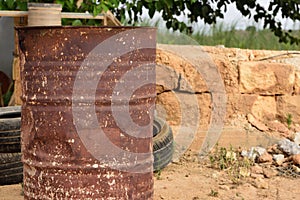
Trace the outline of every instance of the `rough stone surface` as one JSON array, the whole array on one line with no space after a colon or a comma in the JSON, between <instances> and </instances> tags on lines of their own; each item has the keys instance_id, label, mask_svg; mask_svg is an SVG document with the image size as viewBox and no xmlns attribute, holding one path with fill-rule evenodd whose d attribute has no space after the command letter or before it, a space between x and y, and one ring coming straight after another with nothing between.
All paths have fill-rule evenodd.
<instances>
[{"instance_id":1,"label":"rough stone surface","mask_svg":"<svg viewBox=\"0 0 300 200\"><path fill-rule=\"evenodd\" d=\"M295 144L300 145L300 132L296 132L294 135L294 143L297 143Z\"/></svg>"},{"instance_id":2,"label":"rough stone surface","mask_svg":"<svg viewBox=\"0 0 300 200\"><path fill-rule=\"evenodd\" d=\"M198 123L198 125L209 124L210 120L211 110L211 99L210 94L205 93L201 94L178 93L173 91L159 93L156 100L156 104L162 107L167 115L166 118L168 122L172 125L176 126L182 124L182 118L186 120L184 126L189 126L187 125Z\"/></svg>"},{"instance_id":3,"label":"rough stone surface","mask_svg":"<svg viewBox=\"0 0 300 200\"><path fill-rule=\"evenodd\" d=\"M268 189L269 187L268 182L266 181L262 178L258 178L254 180L254 186L257 188L264 189Z\"/></svg>"},{"instance_id":4,"label":"rough stone surface","mask_svg":"<svg viewBox=\"0 0 300 200\"><path fill-rule=\"evenodd\" d=\"M234 100L235 108L239 113L242 113L246 115L252 111L252 108L255 102L259 96L260 95L252 94L237 94L234 96L235 102Z\"/></svg>"},{"instance_id":5,"label":"rough stone surface","mask_svg":"<svg viewBox=\"0 0 300 200\"><path fill-rule=\"evenodd\" d=\"M266 152L265 153L258 157L258 162L261 163L272 162L273 159L271 154L270 154Z\"/></svg>"},{"instance_id":6,"label":"rough stone surface","mask_svg":"<svg viewBox=\"0 0 300 200\"><path fill-rule=\"evenodd\" d=\"M299 105L300 100L300 96L291 96L286 95L282 96L279 96L277 99L277 106L278 114L282 121L285 122L288 114L291 114L293 123L294 122L299 122L300 120L300 103Z\"/></svg>"},{"instance_id":7,"label":"rough stone surface","mask_svg":"<svg viewBox=\"0 0 300 200\"><path fill-rule=\"evenodd\" d=\"M266 178L271 178L277 175L278 173L275 169L269 168L263 168L263 173Z\"/></svg>"},{"instance_id":8,"label":"rough stone surface","mask_svg":"<svg viewBox=\"0 0 300 200\"><path fill-rule=\"evenodd\" d=\"M275 97L271 96L259 96L255 102L254 102L252 107L251 112L256 119L262 122L267 122L267 121L276 119L276 114L277 114Z\"/></svg>"},{"instance_id":9,"label":"rough stone surface","mask_svg":"<svg viewBox=\"0 0 300 200\"><path fill-rule=\"evenodd\" d=\"M278 142L279 146L280 149L286 153L290 155L295 155L300 154L300 146L293 142L288 139L284 138L286 139L283 139Z\"/></svg>"},{"instance_id":10,"label":"rough stone surface","mask_svg":"<svg viewBox=\"0 0 300 200\"><path fill-rule=\"evenodd\" d=\"M286 64L277 63L259 62L242 62L239 64L240 80L240 91L243 93L252 93L273 95L278 94L291 94L293 90L293 86L295 77L294 67L290 65Z\"/></svg>"},{"instance_id":11,"label":"rough stone surface","mask_svg":"<svg viewBox=\"0 0 300 200\"><path fill-rule=\"evenodd\" d=\"M295 74L295 83L294 90L295 94L299 95L300 93L300 70L297 70Z\"/></svg>"},{"instance_id":12,"label":"rough stone surface","mask_svg":"<svg viewBox=\"0 0 300 200\"><path fill-rule=\"evenodd\" d=\"M198 129L197 136L195 140L199 141L203 140L203 133L200 131L208 127L212 123L211 118L212 110L216 109L212 101L211 96L215 91L211 91L204 76L210 77L210 80L215 80L211 73L206 74L202 72L202 75L194 64L193 57L198 65L198 67L217 70L224 84L227 98L225 124L231 124L235 121L234 126L243 127L250 132L258 129L276 136L282 136L286 137L297 130L296 124L300 119L300 109L298 91L300 95L300 64L295 60L298 55L287 55L285 51L281 52L277 51L259 50L247 50L232 48L227 48L209 47L205 46L199 47L190 46L182 48L175 45L158 45L156 61L157 61L157 103L162 106L167 117L166 118L173 127L180 126L182 114L182 104L188 107L193 114L195 110L188 106L192 101L192 96L196 94L198 101L200 117L199 122L201 129ZM286 121L286 115L290 113L293 117L293 123L290 129L287 128ZM180 93L184 96L184 102L179 102L175 92ZM191 114L190 121L195 120L195 115ZM242 121L238 116L245 116ZM252 117L246 118L249 113ZM284 55L278 57L273 55ZM291 62L285 60L291 59Z\"/></svg>"},{"instance_id":13,"label":"rough stone surface","mask_svg":"<svg viewBox=\"0 0 300 200\"><path fill-rule=\"evenodd\" d=\"M285 133L283 134L288 135L289 133L289 129L283 124L277 120L273 120L275 121L269 121L267 122L267 126L273 131L279 132L281 133Z\"/></svg>"},{"instance_id":14,"label":"rough stone surface","mask_svg":"<svg viewBox=\"0 0 300 200\"><path fill-rule=\"evenodd\" d=\"M188 92L204 92L208 91L205 81L203 79L202 75L198 72L196 67L191 64L186 58L182 57L180 52L176 52L168 49L173 46L167 45L158 45L156 60L158 66L159 72L158 70L157 80L160 81L162 80L166 85L172 85L175 89ZM172 72L168 78L167 74L159 74L162 73L166 73L168 71ZM163 68L165 72L162 70Z\"/></svg>"},{"instance_id":15,"label":"rough stone surface","mask_svg":"<svg viewBox=\"0 0 300 200\"><path fill-rule=\"evenodd\" d=\"M294 164L296 165L300 165L300 154L295 154L297 155L293 155L292 158Z\"/></svg>"},{"instance_id":16,"label":"rough stone surface","mask_svg":"<svg viewBox=\"0 0 300 200\"><path fill-rule=\"evenodd\" d=\"M281 166L285 160L285 158L283 154L276 154L272 156L274 157L273 158L275 162L278 166Z\"/></svg>"},{"instance_id":17,"label":"rough stone surface","mask_svg":"<svg viewBox=\"0 0 300 200\"><path fill-rule=\"evenodd\" d=\"M256 164L255 165L251 167L251 173L256 174L263 174L263 168L260 166Z\"/></svg>"},{"instance_id":18,"label":"rough stone surface","mask_svg":"<svg viewBox=\"0 0 300 200\"><path fill-rule=\"evenodd\" d=\"M251 124L259 130L263 131L267 131L268 129L268 127L264 124L257 120L253 115L249 114L248 113L247 118L250 123Z\"/></svg>"}]
</instances>

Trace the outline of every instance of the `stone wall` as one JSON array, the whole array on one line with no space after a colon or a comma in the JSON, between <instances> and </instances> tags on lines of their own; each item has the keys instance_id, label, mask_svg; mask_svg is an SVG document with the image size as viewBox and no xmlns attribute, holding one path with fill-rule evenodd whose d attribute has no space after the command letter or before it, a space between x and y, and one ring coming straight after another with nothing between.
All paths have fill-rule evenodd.
<instances>
[{"instance_id":1,"label":"stone wall","mask_svg":"<svg viewBox=\"0 0 300 200\"><path fill-rule=\"evenodd\" d=\"M210 76L214 69L218 69L226 96L225 102L226 108L226 113L224 117L224 125L236 126L247 123L253 128L262 131L280 136L287 136L292 132L299 131L300 117L300 52L282 51L252 50L245 50L233 48L198 46L158 45L157 56L157 103L161 113L166 113L166 118L173 127L179 126L183 119L182 109L188 108L191 114L188 117L190 121L197 121L199 126L199 130L207 128L212 122L212 112L221 108L216 106L213 94L220 92L222 85L218 85L219 80L216 75ZM188 107L195 96L198 101L200 117L194 116L197 111L192 110L196 108ZM289 114L291 116L292 124L288 125L287 120ZM177 95L184 95L180 100ZM216 80L216 87L212 86Z\"/></svg>"}]
</instances>

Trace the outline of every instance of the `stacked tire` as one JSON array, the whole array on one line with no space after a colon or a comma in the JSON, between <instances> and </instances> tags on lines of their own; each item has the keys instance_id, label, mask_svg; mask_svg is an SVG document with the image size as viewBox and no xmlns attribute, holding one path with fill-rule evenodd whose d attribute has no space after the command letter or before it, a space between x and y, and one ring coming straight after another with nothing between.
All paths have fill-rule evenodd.
<instances>
[{"instance_id":1,"label":"stacked tire","mask_svg":"<svg viewBox=\"0 0 300 200\"><path fill-rule=\"evenodd\" d=\"M172 160L172 158L174 150L174 142L172 130L165 120L163 120L159 117L155 117L153 125L153 154L154 160L153 167L154 171L158 171L162 169L168 165Z\"/></svg>"},{"instance_id":2,"label":"stacked tire","mask_svg":"<svg viewBox=\"0 0 300 200\"><path fill-rule=\"evenodd\" d=\"M21 107L17 106L10 106L8 107L1 107L0 110L0 185L5 185L12 184L21 183L23 178L23 165L21 161L21 143L20 145L21 137L20 131L21 123Z\"/></svg>"}]
</instances>

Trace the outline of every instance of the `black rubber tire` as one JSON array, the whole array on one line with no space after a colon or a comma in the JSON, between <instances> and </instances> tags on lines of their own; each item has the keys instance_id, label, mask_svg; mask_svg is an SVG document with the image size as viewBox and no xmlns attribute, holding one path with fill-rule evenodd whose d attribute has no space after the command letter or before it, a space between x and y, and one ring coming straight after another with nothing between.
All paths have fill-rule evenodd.
<instances>
[{"instance_id":1,"label":"black rubber tire","mask_svg":"<svg viewBox=\"0 0 300 200\"><path fill-rule=\"evenodd\" d=\"M0 185L5 185L21 183L23 180L23 165L21 161L21 153L1 153L0 156Z\"/></svg>"},{"instance_id":2,"label":"black rubber tire","mask_svg":"<svg viewBox=\"0 0 300 200\"><path fill-rule=\"evenodd\" d=\"M21 144L20 146L21 136L20 130L21 122L21 108L18 106L14 106L10 107L6 107L0 108L0 153L11 153L20 152L21 150Z\"/></svg>"},{"instance_id":3,"label":"black rubber tire","mask_svg":"<svg viewBox=\"0 0 300 200\"><path fill-rule=\"evenodd\" d=\"M154 171L158 171L162 169L168 165L172 160L172 158L174 150L174 140L172 131L170 127L166 122L161 119L157 117L156 117L154 121L153 130L153 154L154 158L153 169Z\"/></svg>"}]
</instances>

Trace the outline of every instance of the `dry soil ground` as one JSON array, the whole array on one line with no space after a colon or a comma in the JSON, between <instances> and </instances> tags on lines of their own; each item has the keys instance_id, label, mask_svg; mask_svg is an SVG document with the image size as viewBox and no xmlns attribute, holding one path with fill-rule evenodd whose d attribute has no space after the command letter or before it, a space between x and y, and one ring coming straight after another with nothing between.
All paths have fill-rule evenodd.
<instances>
[{"instance_id":1,"label":"dry soil ground","mask_svg":"<svg viewBox=\"0 0 300 200\"><path fill-rule=\"evenodd\" d=\"M209 161L199 159L199 158L189 151L179 162L173 163L159 173L155 173L154 200L158 200L162 199L169 200L192 200L205 199L243 200L259 199L278 200L289 200L300 199L300 192L299 188L300 182L300 178L291 178L275 175L274 174L267 178L262 175L250 176L246 178L242 178L238 184L232 182L232 179L226 171L222 171L211 168ZM21 195L21 185L1 186L0 189L0 200L20 200L24 198Z\"/></svg>"}]
</instances>

